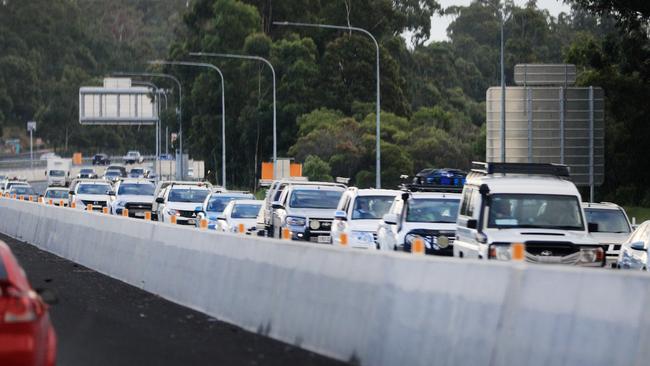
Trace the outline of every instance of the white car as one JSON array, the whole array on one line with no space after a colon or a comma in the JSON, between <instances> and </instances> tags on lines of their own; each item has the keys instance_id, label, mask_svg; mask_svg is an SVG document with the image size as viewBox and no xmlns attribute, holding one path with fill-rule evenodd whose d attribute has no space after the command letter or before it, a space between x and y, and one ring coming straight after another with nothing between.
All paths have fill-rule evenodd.
<instances>
[{"instance_id":1,"label":"white car","mask_svg":"<svg viewBox=\"0 0 650 366\"><path fill-rule=\"evenodd\" d=\"M650 221L645 221L634 231L622 245L619 255L617 259L616 267L620 269L631 269L649 271L649 255L648 250L650 247Z\"/></svg>"},{"instance_id":2,"label":"white car","mask_svg":"<svg viewBox=\"0 0 650 366\"><path fill-rule=\"evenodd\" d=\"M202 209L202 205L205 199L210 193L210 188L204 185L199 186L195 185L178 185L174 184L166 187L162 196L157 197L158 209L157 216L159 221L168 223L171 222L171 217L176 216L177 224L184 225L195 225L199 214Z\"/></svg>"},{"instance_id":3,"label":"white car","mask_svg":"<svg viewBox=\"0 0 650 366\"><path fill-rule=\"evenodd\" d=\"M232 200L226 206L222 214L217 217L216 228L217 231L228 232L239 232L240 225L243 225L243 232L248 232L256 230L256 221L257 215L262 205L263 201L259 200Z\"/></svg>"},{"instance_id":4,"label":"white car","mask_svg":"<svg viewBox=\"0 0 650 366\"><path fill-rule=\"evenodd\" d=\"M45 202L49 204L49 201L52 200L52 204L56 206L60 206L63 200L63 206L66 207L68 206L69 196L69 188L61 187L50 187L45 190L44 197Z\"/></svg>"},{"instance_id":5,"label":"white car","mask_svg":"<svg viewBox=\"0 0 650 366\"><path fill-rule=\"evenodd\" d=\"M255 195L245 192L224 191L221 187L213 188L213 189L211 194L207 196L202 205L201 211L199 215L199 220L204 218L208 220L208 229L215 230L217 225L217 220L222 214L229 203L234 200L253 200ZM198 228L199 222L197 219L196 225Z\"/></svg>"},{"instance_id":6,"label":"white car","mask_svg":"<svg viewBox=\"0 0 650 366\"><path fill-rule=\"evenodd\" d=\"M148 179L125 179L115 184L115 199L111 205L111 213L115 215L122 215L124 209L127 209L129 217L144 218L146 212L151 212L155 187Z\"/></svg>"},{"instance_id":7,"label":"white car","mask_svg":"<svg viewBox=\"0 0 650 366\"><path fill-rule=\"evenodd\" d=\"M395 190L369 189L359 189L355 187L351 187L346 190L339 201L332 226L331 231L332 243L341 245L342 233L347 237L347 245L357 248L372 249L376 249L376 234L378 227L382 220L383 216L387 213L396 197L403 192Z\"/></svg>"},{"instance_id":8,"label":"white car","mask_svg":"<svg viewBox=\"0 0 650 366\"><path fill-rule=\"evenodd\" d=\"M411 251L413 240L419 238L423 239L426 254L445 256L453 256L453 251L452 247L455 236L456 223L461 195L452 191L450 192L404 192L396 198L388 213L384 216L377 232L377 240L378 248L382 250L398 250Z\"/></svg>"},{"instance_id":9,"label":"white car","mask_svg":"<svg viewBox=\"0 0 650 366\"><path fill-rule=\"evenodd\" d=\"M274 237L280 238L283 229L288 228L292 239L327 244L331 244L331 228L336 208L345 188L339 186L325 185L291 185L282 192L280 200L273 203L273 217Z\"/></svg>"},{"instance_id":10,"label":"white car","mask_svg":"<svg viewBox=\"0 0 650 366\"><path fill-rule=\"evenodd\" d=\"M93 211L102 211L104 207L110 207L112 201L115 193L111 184L105 181L93 180L76 180L74 183L74 188L69 193L71 202L74 201L77 209L86 210L88 205L92 205Z\"/></svg>"},{"instance_id":11,"label":"white car","mask_svg":"<svg viewBox=\"0 0 650 366\"><path fill-rule=\"evenodd\" d=\"M592 237L606 248L606 253L607 265L614 265L619 257L621 246L629 237L632 231L632 226L624 209L613 203L604 202L602 203L583 203L583 207L587 222L591 224L595 224L598 226L592 226L594 231L590 232Z\"/></svg>"},{"instance_id":12,"label":"white car","mask_svg":"<svg viewBox=\"0 0 650 366\"><path fill-rule=\"evenodd\" d=\"M127 164L134 164L138 163L139 164L143 163L144 159L140 153L139 151L128 151L126 155L123 158L124 163Z\"/></svg>"},{"instance_id":13,"label":"white car","mask_svg":"<svg viewBox=\"0 0 650 366\"><path fill-rule=\"evenodd\" d=\"M210 188L213 186L209 182L189 181L158 181L155 188L154 193L155 198L152 207L152 219L159 221L158 214L160 211L158 201L164 202L164 196L168 187L174 185L180 185L203 186ZM157 198L162 198L162 201Z\"/></svg>"},{"instance_id":14,"label":"white car","mask_svg":"<svg viewBox=\"0 0 650 366\"><path fill-rule=\"evenodd\" d=\"M569 169L565 165L513 163L481 163L468 175L463 191L456 231L457 235L453 247L455 257L488 260L512 260L514 254L520 254L518 248L523 244L523 258L529 262L543 264L558 264L591 267L605 266L605 252L600 244L589 235L594 226L587 223L581 203L581 197L576 187L569 179Z\"/></svg>"}]
</instances>

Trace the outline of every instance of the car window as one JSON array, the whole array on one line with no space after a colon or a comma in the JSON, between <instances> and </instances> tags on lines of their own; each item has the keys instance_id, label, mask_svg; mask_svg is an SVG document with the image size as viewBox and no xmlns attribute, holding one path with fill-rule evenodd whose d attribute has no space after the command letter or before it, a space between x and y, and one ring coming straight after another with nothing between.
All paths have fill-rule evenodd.
<instances>
[{"instance_id":1,"label":"car window","mask_svg":"<svg viewBox=\"0 0 650 366\"><path fill-rule=\"evenodd\" d=\"M210 192L206 189L179 188L174 188L169 192L168 201L171 202L187 202L202 203Z\"/></svg>"},{"instance_id":2,"label":"car window","mask_svg":"<svg viewBox=\"0 0 650 366\"><path fill-rule=\"evenodd\" d=\"M262 204L235 204L232 210L231 215L232 218L256 218Z\"/></svg>"},{"instance_id":3,"label":"car window","mask_svg":"<svg viewBox=\"0 0 650 366\"><path fill-rule=\"evenodd\" d=\"M304 190L298 189L291 192L291 196L289 199L289 206L293 208L304 208L327 209L336 209L341 196L343 192L339 191L325 190Z\"/></svg>"},{"instance_id":4,"label":"car window","mask_svg":"<svg viewBox=\"0 0 650 366\"><path fill-rule=\"evenodd\" d=\"M32 187L28 186L17 185L13 187L12 188L10 192L16 193L18 195L34 195L36 194Z\"/></svg>"},{"instance_id":5,"label":"car window","mask_svg":"<svg viewBox=\"0 0 650 366\"><path fill-rule=\"evenodd\" d=\"M623 212L618 209L614 210L608 209L585 208L586 219L588 223L594 223L598 224L598 228L597 232L608 233L629 233L630 229L628 222Z\"/></svg>"},{"instance_id":6,"label":"car window","mask_svg":"<svg viewBox=\"0 0 650 366\"><path fill-rule=\"evenodd\" d=\"M455 223L457 219L460 201L461 200L455 199L419 198L409 199L406 209L406 222L413 222L440 223Z\"/></svg>"},{"instance_id":7,"label":"car window","mask_svg":"<svg viewBox=\"0 0 650 366\"><path fill-rule=\"evenodd\" d=\"M103 195L108 194L111 190L111 186L102 184L80 184L77 190L77 194L90 194Z\"/></svg>"},{"instance_id":8,"label":"car window","mask_svg":"<svg viewBox=\"0 0 650 366\"><path fill-rule=\"evenodd\" d=\"M67 199L69 196L69 192L66 190L48 190L50 191L46 191L45 196L46 198L61 199Z\"/></svg>"},{"instance_id":9,"label":"car window","mask_svg":"<svg viewBox=\"0 0 650 366\"><path fill-rule=\"evenodd\" d=\"M395 198L392 196L359 196L355 199L352 214L352 220L359 219L381 219L389 210Z\"/></svg>"},{"instance_id":10,"label":"car window","mask_svg":"<svg viewBox=\"0 0 650 366\"><path fill-rule=\"evenodd\" d=\"M62 170L50 170L50 176L57 177L61 177L65 176L65 172Z\"/></svg>"},{"instance_id":11,"label":"car window","mask_svg":"<svg viewBox=\"0 0 650 366\"><path fill-rule=\"evenodd\" d=\"M253 195L236 195L218 194L214 194L208 199L208 203L205 211L212 212L223 212L228 203L236 199L251 199Z\"/></svg>"},{"instance_id":12,"label":"car window","mask_svg":"<svg viewBox=\"0 0 650 366\"><path fill-rule=\"evenodd\" d=\"M140 184L130 183L132 184L126 183L120 185L117 194L120 195L134 195L153 196L155 188L153 184L148 184L144 183Z\"/></svg>"}]
</instances>

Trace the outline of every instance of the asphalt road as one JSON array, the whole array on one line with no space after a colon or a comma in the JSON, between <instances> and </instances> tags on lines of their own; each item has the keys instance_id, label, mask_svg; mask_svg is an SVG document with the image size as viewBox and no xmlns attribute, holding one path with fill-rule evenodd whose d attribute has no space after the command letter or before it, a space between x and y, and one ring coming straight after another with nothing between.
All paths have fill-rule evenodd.
<instances>
[{"instance_id":1,"label":"asphalt road","mask_svg":"<svg viewBox=\"0 0 650 366\"><path fill-rule=\"evenodd\" d=\"M343 365L338 362L272 339L267 338L219 321L206 315L175 304L79 265L0 234L0 240L4 240L9 245L27 273L34 287L44 287L54 290L60 301L49 310L58 336L58 365L162 365Z\"/></svg>"}]
</instances>

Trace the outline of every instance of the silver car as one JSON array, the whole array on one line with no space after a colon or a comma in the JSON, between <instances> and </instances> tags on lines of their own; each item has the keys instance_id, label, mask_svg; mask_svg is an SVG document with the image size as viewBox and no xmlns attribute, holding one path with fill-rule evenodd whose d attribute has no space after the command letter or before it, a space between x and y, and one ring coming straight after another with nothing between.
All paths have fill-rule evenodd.
<instances>
[{"instance_id":1,"label":"silver car","mask_svg":"<svg viewBox=\"0 0 650 366\"><path fill-rule=\"evenodd\" d=\"M621 269L632 269L648 271L648 249L650 246L650 221L645 221L634 231L622 245L617 261L616 266Z\"/></svg>"}]
</instances>

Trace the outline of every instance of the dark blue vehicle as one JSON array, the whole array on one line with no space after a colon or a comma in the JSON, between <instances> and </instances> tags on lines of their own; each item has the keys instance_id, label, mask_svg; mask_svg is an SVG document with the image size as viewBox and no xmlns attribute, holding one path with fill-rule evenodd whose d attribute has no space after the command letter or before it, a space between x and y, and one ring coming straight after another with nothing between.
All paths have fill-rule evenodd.
<instances>
[{"instance_id":1,"label":"dark blue vehicle","mask_svg":"<svg viewBox=\"0 0 650 366\"><path fill-rule=\"evenodd\" d=\"M418 173L416 175L413 180L413 184L417 185L450 186L462 187L464 185L467 173L458 169L443 168L441 169L424 169Z\"/></svg>"}]
</instances>

